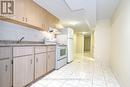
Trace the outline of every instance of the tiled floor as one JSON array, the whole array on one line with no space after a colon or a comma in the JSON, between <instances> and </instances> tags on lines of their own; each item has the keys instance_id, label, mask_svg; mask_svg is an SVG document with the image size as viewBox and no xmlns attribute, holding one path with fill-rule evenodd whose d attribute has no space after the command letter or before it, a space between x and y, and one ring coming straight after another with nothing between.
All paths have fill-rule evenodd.
<instances>
[{"instance_id":1,"label":"tiled floor","mask_svg":"<svg viewBox=\"0 0 130 87\"><path fill-rule=\"evenodd\" d=\"M105 66L102 66L102 64L97 63L96 64L92 58L86 57L83 55L77 55L74 61L71 63L58 70L56 70L43 78L39 81L33 84L31 87L120 87L114 76L111 71L109 67Z\"/></svg>"}]
</instances>

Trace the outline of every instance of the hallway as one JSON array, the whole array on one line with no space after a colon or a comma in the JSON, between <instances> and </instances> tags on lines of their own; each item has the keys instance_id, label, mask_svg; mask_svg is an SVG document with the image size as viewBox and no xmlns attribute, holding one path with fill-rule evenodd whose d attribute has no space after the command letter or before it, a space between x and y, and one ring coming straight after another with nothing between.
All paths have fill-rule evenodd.
<instances>
[{"instance_id":1,"label":"hallway","mask_svg":"<svg viewBox=\"0 0 130 87\"><path fill-rule=\"evenodd\" d=\"M93 59L80 54L77 54L77 55L74 61L71 63L58 70L56 70L43 78L37 82L32 85L31 87L120 87L109 67L106 66L102 66L102 64L96 63Z\"/></svg>"}]
</instances>

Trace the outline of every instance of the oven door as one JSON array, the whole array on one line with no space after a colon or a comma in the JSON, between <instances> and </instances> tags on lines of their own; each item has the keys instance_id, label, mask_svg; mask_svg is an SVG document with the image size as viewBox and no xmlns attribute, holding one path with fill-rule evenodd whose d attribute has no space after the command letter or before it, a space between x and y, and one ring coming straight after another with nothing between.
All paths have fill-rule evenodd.
<instances>
[{"instance_id":1,"label":"oven door","mask_svg":"<svg viewBox=\"0 0 130 87\"><path fill-rule=\"evenodd\" d=\"M59 49L59 56L58 60L60 60L67 57L67 46L60 46Z\"/></svg>"}]
</instances>

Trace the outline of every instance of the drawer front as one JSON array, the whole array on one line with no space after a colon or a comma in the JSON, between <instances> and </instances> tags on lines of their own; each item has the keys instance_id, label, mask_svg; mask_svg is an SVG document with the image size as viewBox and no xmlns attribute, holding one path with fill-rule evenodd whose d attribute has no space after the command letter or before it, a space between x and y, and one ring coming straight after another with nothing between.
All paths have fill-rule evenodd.
<instances>
[{"instance_id":1,"label":"drawer front","mask_svg":"<svg viewBox=\"0 0 130 87\"><path fill-rule=\"evenodd\" d=\"M57 69L61 68L62 67L67 64L67 58L65 58L59 61L57 61L56 68Z\"/></svg>"},{"instance_id":2,"label":"drawer front","mask_svg":"<svg viewBox=\"0 0 130 87\"><path fill-rule=\"evenodd\" d=\"M46 46L36 46L35 49L35 53L39 53L46 52Z\"/></svg>"},{"instance_id":3,"label":"drawer front","mask_svg":"<svg viewBox=\"0 0 130 87\"><path fill-rule=\"evenodd\" d=\"M33 54L33 47L14 47L13 50L13 57L15 57L20 56Z\"/></svg>"},{"instance_id":4,"label":"drawer front","mask_svg":"<svg viewBox=\"0 0 130 87\"><path fill-rule=\"evenodd\" d=\"M0 47L0 59L8 58L11 57L11 48L9 47Z\"/></svg>"},{"instance_id":5,"label":"drawer front","mask_svg":"<svg viewBox=\"0 0 130 87\"><path fill-rule=\"evenodd\" d=\"M56 46L48 46L47 49L47 51L55 51L56 50Z\"/></svg>"}]
</instances>

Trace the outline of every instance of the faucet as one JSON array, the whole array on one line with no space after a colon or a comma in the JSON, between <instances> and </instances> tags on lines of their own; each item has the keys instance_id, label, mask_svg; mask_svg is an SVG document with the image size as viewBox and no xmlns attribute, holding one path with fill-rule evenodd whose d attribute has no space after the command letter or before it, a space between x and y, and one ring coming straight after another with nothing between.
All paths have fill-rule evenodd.
<instances>
[{"instance_id":1,"label":"faucet","mask_svg":"<svg viewBox=\"0 0 130 87\"><path fill-rule=\"evenodd\" d=\"M25 38L23 36L21 39L16 42L19 43Z\"/></svg>"}]
</instances>

